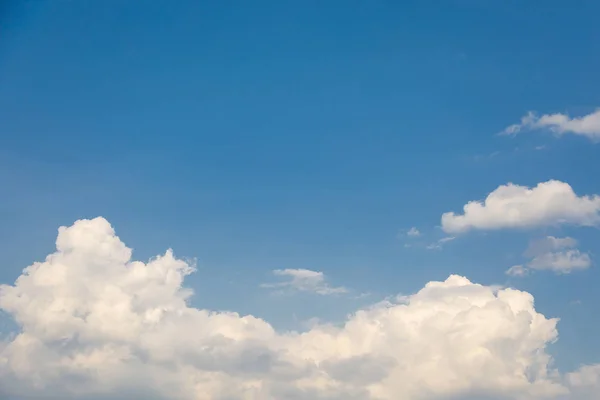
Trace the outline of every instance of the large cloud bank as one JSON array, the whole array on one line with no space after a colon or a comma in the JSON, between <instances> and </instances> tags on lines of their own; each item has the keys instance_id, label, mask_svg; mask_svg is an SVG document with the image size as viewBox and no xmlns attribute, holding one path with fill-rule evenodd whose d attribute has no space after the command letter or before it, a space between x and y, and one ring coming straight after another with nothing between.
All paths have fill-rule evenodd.
<instances>
[{"instance_id":1,"label":"large cloud bank","mask_svg":"<svg viewBox=\"0 0 600 400\"><path fill-rule=\"evenodd\" d=\"M25 269L14 285L0 286L0 308L14 317L21 330L0 345L0 397L16 399L124 399L128 398L197 400L342 399L418 400L423 399L590 399L597 393L600 367L589 365L564 377L554 370L545 346L557 339L556 321L535 311L533 297L525 292L479 285L457 275L442 282L431 282L415 294L357 311L341 326L319 325L305 332L277 332L264 319L223 312L217 313L191 307L188 302L192 293L182 287L185 276L193 272L192 267L169 252L146 263L131 260L131 250L124 245L105 219L78 220L73 226L60 228L55 253Z\"/></svg>"}]
</instances>

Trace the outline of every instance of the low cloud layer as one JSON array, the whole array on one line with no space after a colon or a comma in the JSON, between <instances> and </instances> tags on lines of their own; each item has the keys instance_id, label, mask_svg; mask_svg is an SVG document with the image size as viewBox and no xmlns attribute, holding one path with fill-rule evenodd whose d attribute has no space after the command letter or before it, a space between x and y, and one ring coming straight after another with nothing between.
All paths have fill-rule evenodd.
<instances>
[{"instance_id":1,"label":"low cloud layer","mask_svg":"<svg viewBox=\"0 0 600 400\"><path fill-rule=\"evenodd\" d=\"M347 399L365 400L538 399L592 400L599 389L600 367L591 365L563 376L555 370L545 347L557 339L557 321L536 312L533 297L526 292L482 286L454 274L443 282L429 282L417 293L354 312L340 327L321 323L304 332L278 332L267 322L256 317L194 308L187 304L192 292L182 287L185 277L194 271L193 267L168 252L145 263L131 260L131 250L123 244L105 219L77 221L73 226L59 229L56 251L43 261L27 267L14 284L0 286L0 308L14 317L21 331L0 344L0 397L15 399L58 399L119 400L129 398L198 400Z\"/></svg>"},{"instance_id":2,"label":"low cloud layer","mask_svg":"<svg viewBox=\"0 0 600 400\"><path fill-rule=\"evenodd\" d=\"M520 123L514 124L508 127L500 133L504 135L515 135L526 130L547 129L558 135L573 134L583 136L595 142L600 141L600 109L581 117L576 117L572 118L568 115L559 113L553 114L547 114L538 116L531 111L522 117Z\"/></svg>"},{"instance_id":3,"label":"low cloud layer","mask_svg":"<svg viewBox=\"0 0 600 400\"><path fill-rule=\"evenodd\" d=\"M460 233L472 230L493 230L511 228L530 228L565 224L581 226L597 226L600 222L600 196L596 195L588 196L578 196L569 184L556 180L549 180L531 188L510 183L506 185L501 185L493 191L482 201L473 200L468 202L463 208L462 215L451 212L443 213L441 220L441 224L444 231L448 233Z\"/></svg>"}]
</instances>

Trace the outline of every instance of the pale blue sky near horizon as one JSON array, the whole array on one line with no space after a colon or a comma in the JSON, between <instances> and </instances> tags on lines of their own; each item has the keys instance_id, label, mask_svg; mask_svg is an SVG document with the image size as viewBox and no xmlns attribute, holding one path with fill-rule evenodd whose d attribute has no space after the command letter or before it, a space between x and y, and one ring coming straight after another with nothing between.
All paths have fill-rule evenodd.
<instances>
[{"instance_id":1,"label":"pale blue sky near horizon","mask_svg":"<svg viewBox=\"0 0 600 400\"><path fill-rule=\"evenodd\" d=\"M585 115L600 106L597 72L600 68L600 4L590 1L477 1L467 0L386 2L349 1L255 2L159 1L155 2L108 1L13 1L0 8L0 246L3 255L0 283L12 283L26 266L52 252L57 228L83 218L106 217L142 261L172 247L177 256L198 258L198 271L186 281L196 292L193 302L200 307L227 309L263 317L281 329L299 327L299 321L314 317L339 320L354 309L395 294L413 293L429 281L457 273L482 284L507 284L533 293L539 312L559 318L559 341L552 350L561 369L600 361L600 321L597 266L560 276L545 271L520 279L506 277L505 269L520 262L530 240L549 234L576 237L582 249L597 257L600 235L595 228L508 230L462 235L437 251L404 246L409 240L432 243L444 236L438 226L443 212L460 210L467 201L482 199L498 186L509 182L529 186L554 178L569 183L578 194L600 194L598 146L581 137L556 138L542 131L510 138L495 135L530 110ZM272 269L305 268L325 272L333 285L343 285L367 297L299 295L276 299L259 284L273 280ZM415 225L423 236L410 240L400 234Z\"/></svg>"}]
</instances>

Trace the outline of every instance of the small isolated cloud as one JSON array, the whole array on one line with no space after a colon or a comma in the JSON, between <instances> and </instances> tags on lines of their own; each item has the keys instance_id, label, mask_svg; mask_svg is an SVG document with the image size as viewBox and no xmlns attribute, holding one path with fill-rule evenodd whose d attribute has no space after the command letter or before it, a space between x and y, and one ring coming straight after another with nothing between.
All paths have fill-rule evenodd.
<instances>
[{"instance_id":1,"label":"small isolated cloud","mask_svg":"<svg viewBox=\"0 0 600 400\"><path fill-rule=\"evenodd\" d=\"M515 135L523 131L542 129L548 129L559 136L566 134L573 134L583 136L595 142L600 141L600 109L597 110L585 116L572 118L565 114L558 113L539 116L532 112L528 113L522 117L520 122L509 126L500 133L502 135Z\"/></svg>"},{"instance_id":2,"label":"small isolated cloud","mask_svg":"<svg viewBox=\"0 0 600 400\"><path fill-rule=\"evenodd\" d=\"M529 228L565 224L584 226L594 226L600 224L600 196L596 195L588 196L578 196L569 184L556 180L549 180L531 188L510 183L506 185L501 185L493 191L482 201L473 200L464 205L462 215L451 212L444 213L441 218L442 229L448 233L461 233L471 230L493 230L507 228Z\"/></svg>"},{"instance_id":3,"label":"small isolated cloud","mask_svg":"<svg viewBox=\"0 0 600 400\"><path fill-rule=\"evenodd\" d=\"M567 274L577 270L588 269L591 265L591 258L588 253L583 253L578 249L576 249L577 241L571 237L559 238L548 236L542 239L531 242L527 251L523 254L530 259L525 265L515 265L505 272L512 276L524 276L529 274L530 270L543 270L552 271L558 274Z\"/></svg>"},{"instance_id":4,"label":"small isolated cloud","mask_svg":"<svg viewBox=\"0 0 600 400\"><path fill-rule=\"evenodd\" d=\"M479 154L474 156L473 159L475 161L480 161L492 159L500 155L502 153L499 151L495 151L487 154Z\"/></svg>"},{"instance_id":5,"label":"small isolated cloud","mask_svg":"<svg viewBox=\"0 0 600 400\"><path fill-rule=\"evenodd\" d=\"M129 398L158 400L271 399L321 400L348 399L358 400L457 399L595 400L600 390L600 365L587 365L564 376L555 367L547 346L558 339L557 319L547 317L535 309L534 296L524 291L476 284L464 277L452 275L445 280L428 282L417 292L351 312L343 324L336 325L314 321L302 332L277 331L268 321L254 316L193 307L189 300L193 293L185 288L184 280L195 269L169 251L145 263L131 259L131 250L119 239L105 218L77 221L73 226L60 229L54 253L24 269L22 274L12 285L0 285L0 308L19 324L16 334L0 342L0 399L124 400ZM292 272L286 276L316 276L308 272Z\"/></svg>"},{"instance_id":6,"label":"small isolated cloud","mask_svg":"<svg viewBox=\"0 0 600 400\"><path fill-rule=\"evenodd\" d=\"M455 239L455 237L453 236L449 236L440 239L426 246L426 249L431 250L440 250L442 249L444 244Z\"/></svg>"},{"instance_id":7,"label":"small isolated cloud","mask_svg":"<svg viewBox=\"0 0 600 400\"><path fill-rule=\"evenodd\" d=\"M422 234L421 233L416 227L411 227L407 232L407 236L412 237L418 237Z\"/></svg>"},{"instance_id":8,"label":"small isolated cloud","mask_svg":"<svg viewBox=\"0 0 600 400\"><path fill-rule=\"evenodd\" d=\"M525 267L522 265L515 265L511 267L506 271L506 274L510 276L521 277L525 276L529 274L529 270Z\"/></svg>"},{"instance_id":9,"label":"small isolated cloud","mask_svg":"<svg viewBox=\"0 0 600 400\"><path fill-rule=\"evenodd\" d=\"M343 287L331 287L326 281L325 276L322 272L305 269L279 269L273 271L273 275L288 279L284 281L273 283L265 283L260 286L264 288L279 289L278 291L287 290L301 292L310 292L322 295L330 295L348 293L347 289Z\"/></svg>"},{"instance_id":10,"label":"small isolated cloud","mask_svg":"<svg viewBox=\"0 0 600 400\"><path fill-rule=\"evenodd\" d=\"M446 237L439 239L439 241L437 242L441 243L445 243L451 241L455 239L455 237L451 236L447 237Z\"/></svg>"}]
</instances>

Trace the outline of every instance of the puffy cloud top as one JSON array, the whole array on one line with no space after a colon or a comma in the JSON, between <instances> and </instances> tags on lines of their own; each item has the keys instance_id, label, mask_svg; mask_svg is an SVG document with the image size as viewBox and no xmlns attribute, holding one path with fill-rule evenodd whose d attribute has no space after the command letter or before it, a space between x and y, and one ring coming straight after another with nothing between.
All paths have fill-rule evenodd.
<instances>
[{"instance_id":1,"label":"puffy cloud top","mask_svg":"<svg viewBox=\"0 0 600 400\"><path fill-rule=\"evenodd\" d=\"M564 224L569 224L583 226L594 226L600 224L600 196L578 196L569 184L556 180L549 180L531 188L510 183L506 185L501 185L489 194L484 201L469 201L463 208L463 214L457 214L449 212L443 214L441 220L442 229L449 233L460 233L475 229L484 230L490 230L508 228L526 228Z\"/></svg>"},{"instance_id":2,"label":"puffy cloud top","mask_svg":"<svg viewBox=\"0 0 600 400\"><path fill-rule=\"evenodd\" d=\"M25 269L14 284L0 286L0 308L14 317L21 331L0 345L0 397L19 399L78 399L113 400L129 398L198 400L347 399L415 400L424 399L542 399L576 395L578 399L590 399L597 388L598 369L591 365L564 378L552 369L545 347L557 338L556 319L547 318L535 310L533 297L525 292L479 285L455 274L441 282L430 282L415 294L357 311L340 326L320 324L305 332L278 332L262 318L193 308L187 302L192 292L183 287L184 278L195 269L169 252L146 263L131 260L131 251L121 242L106 219L77 221L72 227L60 228L55 253Z\"/></svg>"}]
</instances>

